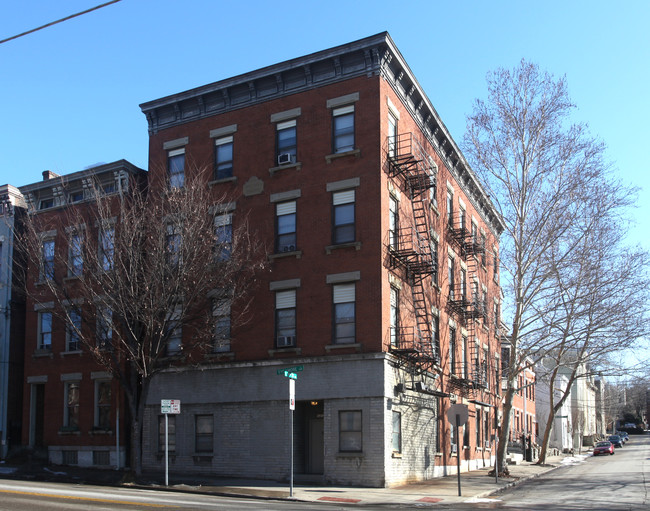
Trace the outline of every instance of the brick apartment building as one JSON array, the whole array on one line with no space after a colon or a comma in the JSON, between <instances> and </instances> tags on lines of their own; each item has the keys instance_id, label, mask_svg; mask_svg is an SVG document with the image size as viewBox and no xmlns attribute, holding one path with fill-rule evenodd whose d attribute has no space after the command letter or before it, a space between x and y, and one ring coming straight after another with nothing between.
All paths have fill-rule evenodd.
<instances>
[{"instance_id":1,"label":"brick apartment building","mask_svg":"<svg viewBox=\"0 0 650 511\"><path fill-rule=\"evenodd\" d=\"M19 188L22 208L33 219L42 252L40 266L30 265L27 273L24 341L20 344L24 351L24 383L15 392L22 392L22 445L55 464L107 467L123 466L126 460L128 423L125 424L124 401L116 381L106 369L96 363L81 342L76 329L89 329L99 342L109 342L113 327L103 323L82 324L82 315L72 308L95 306L91 304L78 304L74 284L84 270L83 242L74 243L75 232L84 237L96 232L97 225L73 225L72 220L78 218L74 213L83 208L94 208L96 190L108 197L119 197L144 177L144 171L123 160L62 176L47 171L43 172L43 180ZM67 319L62 315L61 306L66 304L54 297L46 282L50 278L64 283L71 309Z\"/></svg>"},{"instance_id":2,"label":"brick apartment building","mask_svg":"<svg viewBox=\"0 0 650 511\"><path fill-rule=\"evenodd\" d=\"M169 416L171 472L199 472L225 476L285 479L289 478L290 440L289 382L277 370L302 365L297 381L293 433L294 471L297 478L354 485L389 486L453 473L459 455L463 471L494 463L494 420L500 405L500 383L498 238L504 226L485 192L387 32L140 105L149 123L149 180L153 187L178 186L196 169L210 169L204 186L233 199L214 215L218 230L248 219L268 247L269 272L262 274L253 301L253 320L244 327L232 329L227 347L200 367L175 368L157 377L151 389L144 426L143 462L145 469L163 470L164 431L160 400L179 399L182 413ZM468 405L469 422L455 439L445 413L454 402Z\"/></svg>"}]
</instances>

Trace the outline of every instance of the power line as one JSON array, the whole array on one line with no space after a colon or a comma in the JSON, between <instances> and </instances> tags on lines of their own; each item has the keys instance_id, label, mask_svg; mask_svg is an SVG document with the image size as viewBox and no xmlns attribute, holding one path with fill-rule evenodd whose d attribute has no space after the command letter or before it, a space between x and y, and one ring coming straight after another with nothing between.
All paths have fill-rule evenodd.
<instances>
[{"instance_id":1,"label":"power line","mask_svg":"<svg viewBox=\"0 0 650 511\"><path fill-rule=\"evenodd\" d=\"M113 0L97 6L83 11L49 23L14 36L1 40L0 39L0 44L10 41L35 32L54 25L68 20L88 13L102 8L107 6L122 1L120 0Z\"/></svg>"}]
</instances>

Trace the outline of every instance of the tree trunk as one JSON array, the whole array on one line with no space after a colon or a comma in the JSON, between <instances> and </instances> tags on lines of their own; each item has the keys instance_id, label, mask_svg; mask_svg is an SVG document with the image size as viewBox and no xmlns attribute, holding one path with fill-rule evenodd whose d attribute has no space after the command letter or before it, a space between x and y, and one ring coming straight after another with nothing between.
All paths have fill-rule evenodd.
<instances>
[{"instance_id":1,"label":"tree trunk","mask_svg":"<svg viewBox=\"0 0 650 511\"><path fill-rule=\"evenodd\" d=\"M508 385L508 389L504 398L503 411L503 417L499 434L499 443L497 453L498 462L497 467L500 474L508 474L507 463L506 459L508 448L508 441L510 425L510 419L514 394L513 386L509 380Z\"/></svg>"}]
</instances>

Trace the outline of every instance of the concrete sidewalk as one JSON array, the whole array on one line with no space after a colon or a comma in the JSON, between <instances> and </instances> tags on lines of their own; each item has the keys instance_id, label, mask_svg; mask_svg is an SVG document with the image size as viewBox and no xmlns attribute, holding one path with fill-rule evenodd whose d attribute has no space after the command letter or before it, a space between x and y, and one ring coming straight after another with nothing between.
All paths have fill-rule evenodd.
<instances>
[{"instance_id":1,"label":"concrete sidewalk","mask_svg":"<svg viewBox=\"0 0 650 511\"><path fill-rule=\"evenodd\" d=\"M570 458L562 456L548 458L548 463L543 466L525 462L509 466L510 476L496 481L494 477L488 475L489 467L474 471L461 473L461 496L458 496L458 480L456 475L432 479L425 482L390 488L374 488L294 484L292 497L288 483L258 480L228 479L190 475L182 476L170 475L168 488L163 485L164 474L145 474L135 482L126 482L124 472L109 470L85 469L75 467L48 467L36 464L30 464L13 467L9 465L0 465L0 478L66 482L94 485L123 486L184 492L279 500L288 499L299 501L363 504L423 505L441 503L449 504L487 498L505 488L538 476L561 466Z\"/></svg>"}]
</instances>

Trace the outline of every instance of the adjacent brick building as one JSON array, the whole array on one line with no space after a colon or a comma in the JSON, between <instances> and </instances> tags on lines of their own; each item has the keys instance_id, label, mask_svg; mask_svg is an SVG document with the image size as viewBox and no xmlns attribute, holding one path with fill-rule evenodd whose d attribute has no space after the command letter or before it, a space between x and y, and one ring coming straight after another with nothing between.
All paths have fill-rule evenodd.
<instances>
[{"instance_id":1,"label":"adjacent brick building","mask_svg":"<svg viewBox=\"0 0 650 511\"><path fill-rule=\"evenodd\" d=\"M74 233L82 237L97 232L97 225L75 225L72 220L80 218L73 213L81 208L93 208L96 192L116 199L144 177L144 171L123 160L61 176L45 170L42 181L19 187L21 199L27 214L32 217L40 245L40 264L36 265L31 258L26 281L25 325L24 336L24 381L22 389L23 402L22 417L22 445L56 464L108 467L125 466L128 425L123 408L124 399L115 379L105 368L97 364L81 342L75 328L86 330L97 336L98 346L102 337L111 338L112 324L101 330L102 320L82 325L82 318L73 307L94 307L96 304L81 304L75 294L75 281L84 272L83 242ZM55 278L69 296L65 301L54 297L46 282ZM61 312L68 304L71 309L67 317Z\"/></svg>"},{"instance_id":2,"label":"adjacent brick building","mask_svg":"<svg viewBox=\"0 0 650 511\"><path fill-rule=\"evenodd\" d=\"M163 470L164 441L160 399L180 399L181 414L170 416L171 471L198 471L217 475L283 479L289 478L290 440L289 382L278 370L299 365L293 421L294 472L298 478L345 484L388 486L440 476L455 470L458 454L465 470L493 463L496 416L500 403L498 239L504 224L390 36L381 34L140 105L149 123L149 180L153 187L182 186L187 175L208 169L204 185L230 200L215 213L215 225L222 236L229 232L224 227L248 220L267 246L270 271L262 274L253 301L251 323L231 330L225 349L203 366L172 370L157 377L150 394L143 445L145 469ZM445 413L454 402L468 405L469 422L454 439Z\"/></svg>"}]
</instances>

